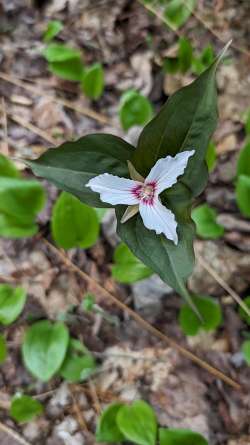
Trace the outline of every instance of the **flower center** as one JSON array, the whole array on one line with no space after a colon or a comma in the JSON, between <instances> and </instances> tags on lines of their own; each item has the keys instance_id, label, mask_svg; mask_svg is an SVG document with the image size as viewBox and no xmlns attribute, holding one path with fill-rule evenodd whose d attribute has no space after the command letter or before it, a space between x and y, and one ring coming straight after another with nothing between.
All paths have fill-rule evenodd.
<instances>
[{"instance_id":1,"label":"flower center","mask_svg":"<svg viewBox=\"0 0 250 445\"><path fill-rule=\"evenodd\" d=\"M140 198L148 200L153 198L154 194L154 186L150 184L145 184L147 185L143 186L140 192Z\"/></svg>"},{"instance_id":2,"label":"flower center","mask_svg":"<svg viewBox=\"0 0 250 445\"><path fill-rule=\"evenodd\" d=\"M153 205L154 197L155 196L156 184L155 182L150 182L152 183L149 183L137 186L133 191L133 192L138 199L144 203L147 204Z\"/></svg>"}]
</instances>

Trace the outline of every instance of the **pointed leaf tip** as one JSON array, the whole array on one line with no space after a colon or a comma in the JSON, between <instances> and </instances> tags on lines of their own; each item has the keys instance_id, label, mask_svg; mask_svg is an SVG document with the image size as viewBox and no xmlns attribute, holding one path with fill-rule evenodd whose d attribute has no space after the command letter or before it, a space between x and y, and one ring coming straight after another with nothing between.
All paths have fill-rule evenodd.
<instances>
[{"instance_id":1,"label":"pointed leaf tip","mask_svg":"<svg viewBox=\"0 0 250 445\"><path fill-rule=\"evenodd\" d=\"M218 55L217 57L217 61L216 65L218 65L225 55L228 49L232 43L232 39L230 39L226 44Z\"/></svg>"}]
</instances>

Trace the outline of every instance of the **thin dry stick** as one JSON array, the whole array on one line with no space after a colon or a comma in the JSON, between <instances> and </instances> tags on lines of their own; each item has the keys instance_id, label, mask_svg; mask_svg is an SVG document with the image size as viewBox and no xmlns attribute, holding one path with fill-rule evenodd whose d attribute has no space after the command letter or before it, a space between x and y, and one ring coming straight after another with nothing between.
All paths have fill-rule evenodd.
<instances>
[{"instance_id":1,"label":"thin dry stick","mask_svg":"<svg viewBox=\"0 0 250 445\"><path fill-rule=\"evenodd\" d=\"M31 443L27 441L20 435L15 431L1 422L0 423L0 430L4 432L17 441L19 444L24 445L31 445Z\"/></svg>"},{"instance_id":2,"label":"thin dry stick","mask_svg":"<svg viewBox=\"0 0 250 445\"><path fill-rule=\"evenodd\" d=\"M57 248L44 238L42 238L44 243L48 246L50 250L56 254L64 263L73 270L81 277L87 282L93 286L106 297L110 299L114 304L122 310L126 312L140 325L149 332L175 349L183 355L201 367L205 369L219 379L238 390L241 390L241 385L237 382L232 379L219 370L215 368L208 363L186 349L173 340L173 339L166 335L150 324L139 315L126 305L122 302L94 279L85 272L80 269L63 253L57 249Z\"/></svg>"},{"instance_id":3,"label":"thin dry stick","mask_svg":"<svg viewBox=\"0 0 250 445\"><path fill-rule=\"evenodd\" d=\"M51 136L46 132L40 129L34 125L28 122L22 118L11 113L7 113L8 117L13 121L17 123L23 127L36 134L45 140L54 145L58 144L57 143L57 141Z\"/></svg>"},{"instance_id":4,"label":"thin dry stick","mask_svg":"<svg viewBox=\"0 0 250 445\"><path fill-rule=\"evenodd\" d=\"M102 410L101 407L98 397L96 389L94 384L91 379L89 379L88 384L90 391L91 396L93 400L96 410L98 415L100 415Z\"/></svg>"},{"instance_id":5,"label":"thin dry stick","mask_svg":"<svg viewBox=\"0 0 250 445\"><path fill-rule=\"evenodd\" d=\"M202 266L218 283L238 304L247 314L249 317L250 315L250 310L241 298L219 275L200 255L196 250L195 255L196 257L199 261Z\"/></svg>"},{"instance_id":6,"label":"thin dry stick","mask_svg":"<svg viewBox=\"0 0 250 445\"><path fill-rule=\"evenodd\" d=\"M2 96L1 103L2 114L3 130L4 134L3 147L3 154L7 156L9 155L8 138L8 128L6 110L5 101L3 97Z\"/></svg>"},{"instance_id":7,"label":"thin dry stick","mask_svg":"<svg viewBox=\"0 0 250 445\"><path fill-rule=\"evenodd\" d=\"M80 107L71 102L71 101L55 97L50 94L41 91L35 86L30 85L18 79L3 72L0 72L0 79L22 88L28 91L37 96L41 96L49 99L54 102L58 103L83 115L91 118L103 124L112 124L109 118L88 108L84 107Z\"/></svg>"},{"instance_id":8,"label":"thin dry stick","mask_svg":"<svg viewBox=\"0 0 250 445\"><path fill-rule=\"evenodd\" d=\"M79 407L78 402L76 396L76 388L74 384L70 385L71 395L73 402L73 406L77 419L78 423L82 430L88 433L90 433L85 418L84 418L82 410Z\"/></svg>"}]
</instances>

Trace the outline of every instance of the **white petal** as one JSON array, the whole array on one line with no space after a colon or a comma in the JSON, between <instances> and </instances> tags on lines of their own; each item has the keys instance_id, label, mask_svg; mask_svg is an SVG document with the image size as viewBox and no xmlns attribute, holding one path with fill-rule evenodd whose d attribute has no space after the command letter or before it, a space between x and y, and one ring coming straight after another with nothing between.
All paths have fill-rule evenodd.
<instances>
[{"instance_id":1,"label":"white petal","mask_svg":"<svg viewBox=\"0 0 250 445\"><path fill-rule=\"evenodd\" d=\"M121 204L133 205L139 203L139 200L132 191L142 183L139 182L105 173L97 176L92 179L85 185L95 192L99 192L101 201L114 205Z\"/></svg>"},{"instance_id":2,"label":"white petal","mask_svg":"<svg viewBox=\"0 0 250 445\"><path fill-rule=\"evenodd\" d=\"M177 182L177 177L183 174L186 167L189 159L195 153L194 149L190 151L186 151L179 153L174 157L170 156L158 160L151 170L144 183L151 182L157 182L157 193L161 193L164 190L170 187Z\"/></svg>"},{"instance_id":3,"label":"white petal","mask_svg":"<svg viewBox=\"0 0 250 445\"><path fill-rule=\"evenodd\" d=\"M164 206L162 204L158 198L155 198L153 205L148 204L140 203L139 209L144 225L149 229L154 230L158 234L163 233L168 239L173 241L176 245L178 242L178 236L176 231L177 223L175 219L175 215L168 209Z\"/></svg>"}]
</instances>

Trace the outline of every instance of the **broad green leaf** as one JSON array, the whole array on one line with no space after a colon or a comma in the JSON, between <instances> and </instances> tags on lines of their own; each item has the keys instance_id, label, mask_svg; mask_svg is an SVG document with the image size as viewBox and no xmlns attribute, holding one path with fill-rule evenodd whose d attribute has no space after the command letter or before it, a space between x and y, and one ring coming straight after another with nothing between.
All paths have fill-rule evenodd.
<instances>
[{"instance_id":1,"label":"broad green leaf","mask_svg":"<svg viewBox=\"0 0 250 445\"><path fill-rule=\"evenodd\" d=\"M209 173L210 172L214 169L214 168L216 164L217 156L216 151L216 147L214 143L212 142L210 142L207 149L206 156L206 161Z\"/></svg>"},{"instance_id":2,"label":"broad green leaf","mask_svg":"<svg viewBox=\"0 0 250 445\"><path fill-rule=\"evenodd\" d=\"M179 40L179 48L178 52L179 64L180 71L183 73L187 72L190 68L192 63L193 53L193 49L190 40L182 36Z\"/></svg>"},{"instance_id":3,"label":"broad green leaf","mask_svg":"<svg viewBox=\"0 0 250 445\"><path fill-rule=\"evenodd\" d=\"M29 396L25 395L18 395L13 398L11 402L10 413L11 417L18 422L29 422L35 417L39 415L43 412L43 407L41 403L37 400Z\"/></svg>"},{"instance_id":4,"label":"broad green leaf","mask_svg":"<svg viewBox=\"0 0 250 445\"><path fill-rule=\"evenodd\" d=\"M5 284L0 284L0 324L8 325L14 322L18 317L21 313L25 304L26 300L26 294L25 290L20 287L13 288L9 285Z\"/></svg>"},{"instance_id":5,"label":"broad green leaf","mask_svg":"<svg viewBox=\"0 0 250 445\"><path fill-rule=\"evenodd\" d=\"M179 58L177 57L165 57L163 61L163 67L166 72L172 74L174 74L178 72L180 68Z\"/></svg>"},{"instance_id":6,"label":"broad green leaf","mask_svg":"<svg viewBox=\"0 0 250 445\"><path fill-rule=\"evenodd\" d=\"M152 408L145 402L140 400L134 402L129 406L125 405L121 407L118 411L116 419L118 427L127 440L139 445L155 445L156 441L157 431L157 422L155 414Z\"/></svg>"},{"instance_id":7,"label":"broad green leaf","mask_svg":"<svg viewBox=\"0 0 250 445\"><path fill-rule=\"evenodd\" d=\"M197 233L201 238L210 239L216 239L224 235L224 227L216 222L217 212L206 204L202 204L194 209L192 212L192 218L196 225L196 229Z\"/></svg>"},{"instance_id":8,"label":"broad green leaf","mask_svg":"<svg viewBox=\"0 0 250 445\"><path fill-rule=\"evenodd\" d=\"M51 62L48 66L50 71L54 74L63 79L75 82L81 81L84 71L84 67L82 63L79 59L70 59L72 60L68 60L61 62Z\"/></svg>"},{"instance_id":9,"label":"broad green leaf","mask_svg":"<svg viewBox=\"0 0 250 445\"><path fill-rule=\"evenodd\" d=\"M81 55L79 51L75 49L59 43L51 43L44 49L43 54L48 62L50 71L55 74L64 79L74 81L81 81L84 71L84 66L81 60Z\"/></svg>"},{"instance_id":10,"label":"broad green leaf","mask_svg":"<svg viewBox=\"0 0 250 445\"><path fill-rule=\"evenodd\" d=\"M23 358L26 367L33 375L42 381L47 382L60 368L66 355L69 339L69 335L66 326L62 323L55 323L53 324L46 320L37 322L27 329L22 347Z\"/></svg>"},{"instance_id":11,"label":"broad green leaf","mask_svg":"<svg viewBox=\"0 0 250 445\"><path fill-rule=\"evenodd\" d=\"M250 365L250 340L245 340L247 341L243 342L241 350L243 354L244 358L248 365Z\"/></svg>"},{"instance_id":12,"label":"broad green leaf","mask_svg":"<svg viewBox=\"0 0 250 445\"><path fill-rule=\"evenodd\" d=\"M99 442L113 443L124 442L125 438L118 426L116 421L118 412L124 405L121 403L113 403L106 408L102 413L98 422L96 434L96 440Z\"/></svg>"},{"instance_id":13,"label":"broad green leaf","mask_svg":"<svg viewBox=\"0 0 250 445\"><path fill-rule=\"evenodd\" d=\"M0 177L0 213L15 218L20 222L20 225L29 225L34 222L36 216L42 209L45 203L45 193L43 188L39 182L34 180L28 180L5 177Z\"/></svg>"},{"instance_id":14,"label":"broad green leaf","mask_svg":"<svg viewBox=\"0 0 250 445\"><path fill-rule=\"evenodd\" d=\"M52 40L63 28L63 23L58 20L52 20L48 22L47 28L44 34L43 39L46 43Z\"/></svg>"},{"instance_id":15,"label":"broad green leaf","mask_svg":"<svg viewBox=\"0 0 250 445\"><path fill-rule=\"evenodd\" d=\"M81 58L81 54L79 50L69 47L61 43L51 43L43 50L43 54L47 61L52 63L57 62L64 62L68 60L76 59L80 59Z\"/></svg>"},{"instance_id":16,"label":"broad green leaf","mask_svg":"<svg viewBox=\"0 0 250 445\"><path fill-rule=\"evenodd\" d=\"M237 176L244 175L250 177L250 141L248 141L242 149L241 148L240 154L238 159L237 168Z\"/></svg>"},{"instance_id":17,"label":"broad green leaf","mask_svg":"<svg viewBox=\"0 0 250 445\"><path fill-rule=\"evenodd\" d=\"M239 307L239 314L242 320L243 320L248 324L250 325L250 317L242 307ZM250 296L248 296L243 300L247 307L250 309Z\"/></svg>"},{"instance_id":18,"label":"broad green leaf","mask_svg":"<svg viewBox=\"0 0 250 445\"><path fill-rule=\"evenodd\" d=\"M0 335L0 364L2 364L5 360L7 356L7 347L5 338L1 333Z\"/></svg>"},{"instance_id":19,"label":"broad green leaf","mask_svg":"<svg viewBox=\"0 0 250 445\"><path fill-rule=\"evenodd\" d=\"M99 63L95 63L90 67L85 69L82 80L82 88L84 93L90 98L96 100L102 95L104 87L104 71L102 65Z\"/></svg>"},{"instance_id":20,"label":"broad green leaf","mask_svg":"<svg viewBox=\"0 0 250 445\"><path fill-rule=\"evenodd\" d=\"M104 208L112 206L101 201L97 193L92 192L90 188L85 187L85 184L93 177L105 172L124 177L128 177L127 159L130 159L134 149L130 144L115 136L106 134L93 134L84 137L76 141L65 143L55 149L50 149L35 161L26 161L36 175L45 178L60 188L77 196L81 201L92 206Z\"/></svg>"},{"instance_id":21,"label":"broad green leaf","mask_svg":"<svg viewBox=\"0 0 250 445\"><path fill-rule=\"evenodd\" d=\"M236 201L241 213L246 217L250 218L250 176L242 175L240 175L237 180L236 189Z\"/></svg>"},{"instance_id":22,"label":"broad green leaf","mask_svg":"<svg viewBox=\"0 0 250 445\"><path fill-rule=\"evenodd\" d=\"M20 174L15 165L13 162L2 154L0 154L0 177L6 177L19 178L20 176Z\"/></svg>"},{"instance_id":23,"label":"broad green leaf","mask_svg":"<svg viewBox=\"0 0 250 445\"><path fill-rule=\"evenodd\" d=\"M128 130L131 127L135 125L143 125L149 121L152 116L153 112L152 106L149 100L144 96L134 90L129 90L122 95L120 103L119 115L121 124L124 130Z\"/></svg>"},{"instance_id":24,"label":"broad green leaf","mask_svg":"<svg viewBox=\"0 0 250 445\"><path fill-rule=\"evenodd\" d=\"M60 369L59 373L63 378L72 383L80 382L85 380L95 371L96 367L95 361L92 355L88 352L86 352L86 348L82 347L81 343L77 341L70 340L68 349L67 354L61 368Z\"/></svg>"},{"instance_id":25,"label":"broad green leaf","mask_svg":"<svg viewBox=\"0 0 250 445\"><path fill-rule=\"evenodd\" d=\"M15 239L20 238L30 237L34 236L37 232L38 230L38 226L34 223L27 224L23 224L19 219L14 217L15 216L10 216L2 214L0 214L0 236L6 238L11 238Z\"/></svg>"},{"instance_id":26,"label":"broad green leaf","mask_svg":"<svg viewBox=\"0 0 250 445\"><path fill-rule=\"evenodd\" d=\"M166 22L170 27L175 29L176 30L182 26L187 21L195 7L196 3L196 0L168 0L164 12L164 17Z\"/></svg>"},{"instance_id":27,"label":"broad green leaf","mask_svg":"<svg viewBox=\"0 0 250 445\"><path fill-rule=\"evenodd\" d=\"M87 248L95 244L99 235L99 223L97 215L94 209L85 204L81 203L77 198L66 192L62 192L55 204L53 208L51 224L53 237L57 245L65 249L69 249L75 247Z\"/></svg>"},{"instance_id":28,"label":"broad green leaf","mask_svg":"<svg viewBox=\"0 0 250 445\"><path fill-rule=\"evenodd\" d=\"M211 331L215 330L222 322L222 315L220 305L211 297L202 297L194 296L193 299L194 303L202 318L202 321L200 320L190 307L190 306L185 304L181 308L179 316L179 323L183 331L186 335L195 336L200 331L198 330Z\"/></svg>"},{"instance_id":29,"label":"broad green leaf","mask_svg":"<svg viewBox=\"0 0 250 445\"><path fill-rule=\"evenodd\" d=\"M112 267L112 275L114 279L122 283L132 283L145 278L149 277L154 272L147 267L136 257L135 257L126 244L122 243L115 249L114 255L114 264Z\"/></svg>"},{"instance_id":30,"label":"broad green leaf","mask_svg":"<svg viewBox=\"0 0 250 445\"><path fill-rule=\"evenodd\" d=\"M207 441L203 436L198 433L185 429L170 429L160 428L159 431L159 445L208 445Z\"/></svg>"}]
</instances>

